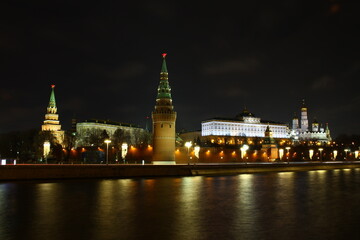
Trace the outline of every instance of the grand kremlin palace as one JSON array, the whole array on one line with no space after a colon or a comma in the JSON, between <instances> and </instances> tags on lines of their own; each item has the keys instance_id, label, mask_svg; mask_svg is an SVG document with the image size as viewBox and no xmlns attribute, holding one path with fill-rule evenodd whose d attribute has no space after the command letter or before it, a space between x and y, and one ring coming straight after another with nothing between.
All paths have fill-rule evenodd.
<instances>
[{"instance_id":1,"label":"grand kremlin palace","mask_svg":"<svg viewBox=\"0 0 360 240\"><path fill-rule=\"evenodd\" d=\"M269 121L265 121L255 116L250 112L246 108L242 113L238 115L234 118L213 118L208 120L202 121L201 127L201 131L202 141L210 141L213 143L224 144L242 144L242 140L245 138L265 138L265 131L268 125L272 133L274 138L285 139L290 139L290 132L289 128L286 124Z\"/></svg>"}]
</instances>

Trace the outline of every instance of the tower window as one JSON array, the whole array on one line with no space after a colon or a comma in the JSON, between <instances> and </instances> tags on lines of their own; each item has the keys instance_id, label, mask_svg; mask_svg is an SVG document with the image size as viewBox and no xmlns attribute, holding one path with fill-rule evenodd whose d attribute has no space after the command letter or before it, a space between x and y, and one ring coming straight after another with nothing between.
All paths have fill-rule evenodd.
<instances>
[{"instance_id":1,"label":"tower window","mask_svg":"<svg viewBox=\"0 0 360 240\"><path fill-rule=\"evenodd\" d=\"M170 123L169 128L171 128L171 124Z\"/></svg>"},{"instance_id":2,"label":"tower window","mask_svg":"<svg viewBox=\"0 0 360 240\"><path fill-rule=\"evenodd\" d=\"M161 128L163 128L163 124L161 124Z\"/></svg>"}]
</instances>

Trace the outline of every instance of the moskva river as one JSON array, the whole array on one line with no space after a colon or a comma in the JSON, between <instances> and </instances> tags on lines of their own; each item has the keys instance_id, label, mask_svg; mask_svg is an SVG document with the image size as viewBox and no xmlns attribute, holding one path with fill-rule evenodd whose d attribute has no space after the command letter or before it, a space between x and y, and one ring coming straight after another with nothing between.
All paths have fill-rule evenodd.
<instances>
[{"instance_id":1,"label":"moskva river","mask_svg":"<svg viewBox=\"0 0 360 240\"><path fill-rule=\"evenodd\" d=\"M4 182L0 183L0 240L65 240L164 239L178 240L191 239L197 240L206 239L331 239L360 239L360 169L337 170L251 174L228 176L124 179Z\"/></svg>"}]
</instances>

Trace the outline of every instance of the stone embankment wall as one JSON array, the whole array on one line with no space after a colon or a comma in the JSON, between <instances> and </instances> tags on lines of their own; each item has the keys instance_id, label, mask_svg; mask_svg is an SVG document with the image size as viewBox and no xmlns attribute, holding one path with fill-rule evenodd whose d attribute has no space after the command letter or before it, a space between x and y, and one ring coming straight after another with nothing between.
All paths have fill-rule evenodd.
<instances>
[{"instance_id":1,"label":"stone embankment wall","mask_svg":"<svg viewBox=\"0 0 360 240\"><path fill-rule=\"evenodd\" d=\"M284 163L272 164L225 164L203 165L120 165L122 164L114 165L54 165L12 165L0 166L0 180L24 180L47 179L68 179L91 178L123 178L146 177L188 176L205 175L222 175L248 173L270 172L293 171L327 170L332 169L339 169L360 168L360 163L354 162L349 163L340 163L322 164L318 163L300 164L288 164Z\"/></svg>"}]
</instances>

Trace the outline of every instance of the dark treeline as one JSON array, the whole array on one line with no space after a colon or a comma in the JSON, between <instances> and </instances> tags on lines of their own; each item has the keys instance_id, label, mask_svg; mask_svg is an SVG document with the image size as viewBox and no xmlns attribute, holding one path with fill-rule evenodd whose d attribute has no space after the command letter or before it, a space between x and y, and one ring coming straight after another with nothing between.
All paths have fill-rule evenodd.
<instances>
[{"instance_id":1,"label":"dark treeline","mask_svg":"<svg viewBox=\"0 0 360 240\"><path fill-rule=\"evenodd\" d=\"M39 145L35 142L39 139L38 135L40 130L32 129L31 130L21 131L16 131L5 133L0 134L0 152L1 158L6 158L26 160L32 160L36 158L37 149L37 145Z\"/></svg>"},{"instance_id":2,"label":"dark treeline","mask_svg":"<svg viewBox=\"0 0 360 240\"><path fill-rule=\"evenodd\" d=\"M56 158L63 158L67 157L63 153L63 149L61 145L57 143L54 137L48 132L42 132L36 129L30 129L32 130L20 131L16 131L5 133L0 134L0 157L3 159L16 159L20 163L31 163L35 162L43 157L43 145L45 140L48 140L51 144L51 151ZM71 146L72 142L69 138L66 132L64 141L66 147Z\"/></svg>"},{"instance_id":3,"label":"dark treeline","mask_svg":"<svg viewBox=\"0 0 360 240\"><path fill-rule=\"evenodd\" d=\"M116 155L117 156L121 150L121 144L126 141L130 146L144 147L151 143L150 133L146 132L137 132L130 136L127 132L120 129L116 130L111 139L105 130L104 131L95 129L87 136L78 136L70 131L65 131L64 137L62 145L57 142L56 138L52 135L50 131L40 131L36 129L30 129L32 130L20 131L14 131L0 134L0 159L6 159L17 160L18 163L33 163L45 161L44 156L44 141L50 141L50 152L49 159L45 159L53 162L51 163L68 163L81 161L81 157L79 153L81 148L78 146L85 147L89 147L93 149L99 148L104 149L106 145L103 141L108 138L112 141L111 145ZM77 138L81 139L76 150L75 147Z\"/></svg>"}]
</instances>

